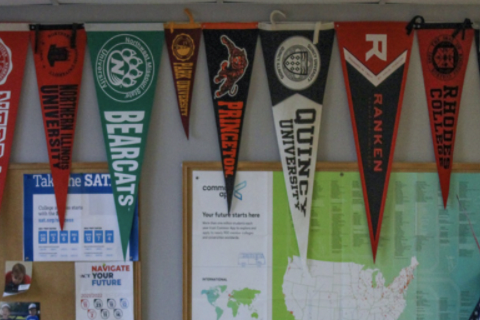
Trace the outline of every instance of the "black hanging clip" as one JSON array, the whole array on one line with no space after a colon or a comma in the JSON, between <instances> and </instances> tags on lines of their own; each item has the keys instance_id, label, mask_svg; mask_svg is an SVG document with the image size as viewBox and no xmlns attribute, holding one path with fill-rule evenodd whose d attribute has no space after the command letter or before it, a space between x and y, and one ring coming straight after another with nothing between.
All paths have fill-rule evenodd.
<instances>
[{"instance_id":1,"label":"black hanging clip","mask_svg":"<svg viewBox=\"0 0 480 320\"><path fill-rule=\"evenodd\" d=\"M31 27L35 32L34 52L36 54L38 53L40 33L40 24L34 24L36 25L31 25Z\"/></svg>"},{"instance_id":2,"label":"black hanging clip","mask_svg":"<svg viewBox=\"0 0 480 320\"><path fill-rule=\"evenodd\" d=\"M467 29L471 29L473 24L472 25L472 21L469 19L465 19L463 23L458 26L452 35L453 38L455 38L461 30L462 34L462 40L466 39L465 38L465 30Z\"/></svg>"},{"instance_id":3,"label":"black hanging clip","mask_svg":"<svg viewBox=\"0 0 480 320\"><path fill-rule=\"evenodd\" d=\"M75 49L76 47L76 42L77 30L79 25L77 23L73 23L72 26L72 35L70 41L70 45L71 49Z\"/></svg>"},{"instance_id":4,"label":"black hanging clip","mask_svg":"<svg viewBox=\"0 0 480 320\"><path fill-rule=\"evenodd\" d=\"M411 21L408 23L406 27L407 35L410 35L413 30L413 29L417 29L421 27L425 22L423 16L418 15L414 17L413 17ZM420 19L420 22L417 22L418 19Z\"/></svg>"}]
</instances>

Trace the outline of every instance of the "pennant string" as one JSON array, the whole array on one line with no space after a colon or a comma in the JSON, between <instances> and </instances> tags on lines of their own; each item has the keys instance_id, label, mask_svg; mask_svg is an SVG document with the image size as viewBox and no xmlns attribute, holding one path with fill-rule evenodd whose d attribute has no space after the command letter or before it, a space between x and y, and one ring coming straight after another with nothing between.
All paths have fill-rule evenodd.
<instances>
[{"instance_id":1,"label":"pennant string","mask_svg":"<svg viewBox=\"0 0 480 320\"><path fill-rule=\"evenodd\" d=\"M189 9L187 8L185 8L184 11L188 17L190 22L190 24L194 24L195 23L194 20L193 16Z\"/></svg>"},{"instance_id":2,"label":"pennant string","mask_svg":"<svg viewBox=\"0 0 480 320\"><path fill-rule=\"evenodd\" d=\"M478 240L474 231L473 226L471 222L468 214L464 207L463 208L457 193L457 198L461 212L465 215L468 221L471 232L475 240L477 247L479 250L480 252L480 244Z\"/></svg>"},{"instance_id":3,"label":"pennant string","mask_svg":"<svg viewBox=\"0 0 480 320\"><path fill-rule=\"evenodd\" d=\"M77 23L73 23L72 28L72 35L70 41L70 46L73 50L76 46L76 40L78 24Z\"/></svg>"},{"instance_id":4,"label":"pennant string","mask_svg":"<svg viewBox=\"0 0 480 320\"><path fill-rule=\"evenodd\" d=\"M314 45L318 44L319 40L320 32L321 26L322 28L322 23L320 22L316 22L315 25L314 33L313 38L313 43Z\"/></svg>"},{"instance_id":5,"label":"pennant string","mask_svg":"<svg viewBox=\"0 0 480 320\"><path fill-rule=\"evenodd\" d=\"M410 35L413 29L416 28L420 28L425 22L423 16L417 15L418 16L414 16L411 21L407 24L406 28L407 32L407 35ZM417 22L418 19L420 19L420 22Z\"/></svg>"},{"instance_id":6,"label":"pennant string","mask_svg":"<svg viewBox=\"0 0 480 320\"><path fill-rule=\"evenodd\" d=\"M34 26L35 30L35 46L34 50L35 52L33 53L37 54L38 53L39 41L40 30L40 26L41 25L37 24Z\"/></svg>"},{"instance_id":7,"label":"pennant string","mask_svg":"<svg viewBox=\"0 0 480 320\"><path fill-rule=\"evenodd\" d=\"M472 23L470 19L465 19L463 23L456 29L452 35L453 38L455 38L458 34L461 30L462 32L462 40L466 39L465 38L465 30L470 28L472 27Z\"/></svg>"},{"instance_id":8,"label":"pennant string","mask_svg":"<svg viewBox=\"0 0 480 320\"><path fill-rule=\"evenodd\" d=\"M277 14L281 15L282 17L286 18L286 14L279 10L275 10L271 12L270 17L270 21L273 28L274 30L276 25L276 24L274 20L274 16Z\"/></svg>"}]
</instances>

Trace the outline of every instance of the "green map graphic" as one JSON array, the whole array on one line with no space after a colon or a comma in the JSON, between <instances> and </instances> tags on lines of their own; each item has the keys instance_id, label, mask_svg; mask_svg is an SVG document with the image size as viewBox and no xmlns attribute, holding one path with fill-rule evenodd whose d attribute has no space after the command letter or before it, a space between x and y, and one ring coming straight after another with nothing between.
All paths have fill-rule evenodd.
<instances>
[{"instance_id":1,"label":"green map graphic","mask_svg":"<svg viewBox=\"0 0 480 320\"><path fill-rule=\"evenodd\" d=\"M226 292L228 286L224 285L217 286L204 290L200 293L207 296L207 299L210 305L214 306L217 316L216 320L219 320L224 314L225 308L231 309L231 313L235 319L239 313L239 308L242 306L246 307L249 313L251 319L258 319L258 313L253 304L256 298L261 292L261 291L248 288L244 288L240 290L232 290L230 293ZM227 298L226 306L220 306L218 301L226 299L219 299L220 297ZM226 293L227 297L223 297Z\"/></svg>"},{"instance_id":2,"label":"green map graphic","mask_svg":"<svg viewBox=\"0 0 480 320\"><path fill-rule=\"evenodd\" d=\"M384 215L376 263L373 263L359 172L322 172L316 174L309 237L308 257L310 265L308 275L304 272L298 258L298 249L289 209L283 173L275 172L273 178L273 204L272 319L278 320L309 319L350 319L360 320L377 319L424 320L433 319L452 320L468 319L480 295L480 255L471 232L467 214L476 233L480 235L480 174L453 174L447 210L443 208L437 173L392 173Z\"/></svg>"}]
</instances>

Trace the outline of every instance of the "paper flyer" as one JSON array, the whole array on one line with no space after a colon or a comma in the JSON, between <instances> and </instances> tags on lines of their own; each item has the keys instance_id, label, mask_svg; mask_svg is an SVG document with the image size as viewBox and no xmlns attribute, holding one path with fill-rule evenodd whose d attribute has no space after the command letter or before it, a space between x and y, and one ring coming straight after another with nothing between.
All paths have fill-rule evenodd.
<instances>
[{"instance_id":1,"label":"paper flyer","mask_svg":"<svg viewBox=\"0 0 480 320\"><path fill-rule=\"evenodd\" d=\"M24 174L24 261L114 261L123 260L122 247L112 191L110 175L106 173L99 173L95 174L70 174L65 226L63 230L59 228L52 176L48 174ZM138 209L135 209L132 231L127 252L129 260L138 261Z\"/></svg>"},{"instance_id":2,"label":"paper flyer","mask_svg":"<svg viewBox=\"0 0 480 320\"><path fill-rule=\"evenodd\" d=\"M114 319L123 320L134 320L134 309L133 262L77 262L75 265L75 276L76 296L75 300L76 308L76 320Z\"/></svg>"}]
</instances>

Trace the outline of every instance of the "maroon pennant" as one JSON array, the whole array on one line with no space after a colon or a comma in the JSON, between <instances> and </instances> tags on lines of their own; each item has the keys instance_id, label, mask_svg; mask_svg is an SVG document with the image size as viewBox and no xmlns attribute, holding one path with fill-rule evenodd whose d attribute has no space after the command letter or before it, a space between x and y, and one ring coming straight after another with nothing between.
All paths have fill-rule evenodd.
<instances>
[{"instance_id":1,"label":"maroon pennant","mask_svg":"<svg viewBox=\"0 0 480 320\"><path fill-rule=\"evenodd\" d=\"M191 104L191 99L195 75L196 66L200 44L200 40L202 32L201 24L194 23L190 12L186 8L185 11L190 18L190 23L175 23L171 22L164 25L165 31L165 38L171 66L177 98L178 106L182 123L187 139L189 138L189 123Z\"/></svg>"}]
</instances>

